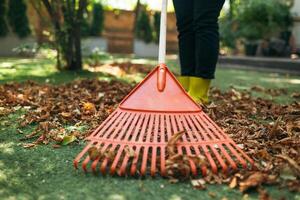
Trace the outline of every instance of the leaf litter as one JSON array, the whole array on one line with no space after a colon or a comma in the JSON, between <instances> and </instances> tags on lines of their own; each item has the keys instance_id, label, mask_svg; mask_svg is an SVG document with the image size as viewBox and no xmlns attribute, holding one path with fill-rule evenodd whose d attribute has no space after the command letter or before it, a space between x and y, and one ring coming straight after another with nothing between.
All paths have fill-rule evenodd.
<instances>
[{"instance_id":1,"label":"leaf litter","mask_svg":"<svg viewBox=\"0 0 300 200\"><path fill-rule=\"evenodd\" d=\"M224 183L228 184L230 188L239 188L243 193L252 188L256 188L261 196L269 198L265 191L260 187L264 184L278 184L282 187L287 187L292 191L300 191L300 102L296 101L288 105L279 105L270 100L259 98L255 98L250 95L252 91L264 92L273 96L286 95L286 91L282 89L265 89L259 86L253 86L251 90L239 91L234 88L224 92L212 87L211 94L212 103L204 106L204 110L247 154L254 159L257 165L254 171L239 171L227 176L220 174L216 175L211 173L201 179L191 180L189 159L207 166L207 161L205 157L196 157L179 154L175 150L177 142L185 132L176 133L168 142L166 168L171 183L189 179L195 189L206 189L205 184ZM108 82L92 79L90 80L76 80L70 83L57 86L45 84L39 84L32 81L21 83L9 83L0 85L0 117L14 112L16 107L26 108L26 114L19 119L18 134L23 134L22 127L34 124L38 125L35 130L21 139L23 142L34 138L35 142L24 143L24 148L31 148L43 144L55 143L52 148L58 148L62 145L67 145L86 137L115 109L118 104L133 88L130 84L117 81ZM116 152L108 150L101 152L97 147L92 147L88 151L91 159L95 160L101 157L112 159ZM88 130L83 132L76 130L68 131L64 128L66 124L71 124L77 127L84 125L88 125ZM134 157L134 151L128 147L124 147L127 156ZM293 94L294 99L299 96Z\"/></svg>"}]
</instances>

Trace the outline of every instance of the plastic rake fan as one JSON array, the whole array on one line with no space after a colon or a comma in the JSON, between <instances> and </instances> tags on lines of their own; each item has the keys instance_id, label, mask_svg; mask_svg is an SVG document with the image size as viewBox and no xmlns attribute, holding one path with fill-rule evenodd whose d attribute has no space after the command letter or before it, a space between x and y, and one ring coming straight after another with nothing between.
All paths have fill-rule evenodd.
<instances>
[{"instance_id":1,"label":"plastic rake fan","mask_svg":"<svg viewBox=\"0 0 300 200\"><path fill-rule=\"evenodd\" d=\"M164 177L166 174L167 143L174 134L180 131L186 131L177 145L177 150L179 154L185 154L189 156L197 156L201 155L206 157L212 172L217 173L219 168L225 173L230 169L235 170L240 166L247 168L253 165L253 161L217 126L187 94L170 71L164 65L160 65L151 72L120 104L116 110L86 139L90 141L74 161L74 166L78 168L78 163L82 160L82 169L87 172L88 164L95 173L100 170L102 174L110 173L112 175L118 172L119 176L128 175L134 175L139 174L143 176L150 172L152 177L158 172ZM200 166L191 159L189 162L192 175L196 176L200 174L205 175L207 170L206 166ZM93 146L99 149L103 155L108 151L117 153L109 157L103 156L93 160L89 156L88 151ZM165 87L161 93L157 88L157 83L161 76L164 76ZM132 152L128 153L129 148Z\"/></svg>"}]
</instances>

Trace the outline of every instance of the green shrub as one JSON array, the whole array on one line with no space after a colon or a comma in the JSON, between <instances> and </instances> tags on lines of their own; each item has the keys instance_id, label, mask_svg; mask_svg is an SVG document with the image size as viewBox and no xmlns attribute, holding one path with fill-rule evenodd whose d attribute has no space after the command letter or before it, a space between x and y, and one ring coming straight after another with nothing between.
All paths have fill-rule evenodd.
<instances>
[{"instance_id":1,"label":"green shrub","mask_svg":"<svg viewBox=\"0 0 300 200\"><path fill-rule=\"evenodd\" d=\"M141 9L141 11L139 15L139 17L137 21L136 34L137 38L141 39L142 40L147 43L149 43L153 41L152 26L151 28L150 18L148 13L146 9Z\"/></svg>"},{"instance_id":2,"label":"green shrub","mask_svg":"<svg viewBox=\"0 0 300 200\"><path fill-rule=\"evenodd\" d=\"M6 21L6 13L7 15L6 9L7 11L6 5L6 1L4 0L0 0L0 37L3 37L7 35L8 31L8 27Z\"/></svg>"},{"instance_id":3,"label":"green shrub","mask_svg":"<svg viewBox=\"0 0 300 200\"><path fill-rule=\"evenodd\" d=\"M31 33L27 16L26 11L27 10L25 2L22 0L9 0L9 4L8 19L10 26L12 29L14 33L15 33L21 38L27 37Z\"/></svg>"},{"instance_id":4,"label":"green shrub","mask_svg":"<svg viewBox=\"0 0 300 200\"><path fill-rule=\"evenodd\" d=\"M81 21L81 36L84 37L90 36L90 28L91 28L89 23L88 14L86 13L85 12Z\"/></svg>"},{"instance_id":5,"label":"green shrub","mask_svg":"<svg viewBox=\"0 0 300 200\"><path fill-rule=\"evenodd\" d=\"M238 13L237 18L239 25L239 29L240 37L244 38L249 41L254 40L269 38L277 34L281 31L286 30L290 26L292 22L290 13L288 5L284 4L279 0L243 0L238 8Z\"/></svg>"},{"instance_id":6,"label":"green shrub","mask_svg":"<svg viewBox=\"0 0 300 200\"><path fill-rule=\"evenodd\" d=\"M155 42L158 43L159 41L160 25L160 12L155 12L153 18L154 16L154 23L153 21L154 25L154 32Z\"/></svg>"},{"instance_id":7,"label":"green shrub","mask_svg":"<svg viewBox=\"0 0 300 200\"><path fill-rule=\"evenodd\" d=\"M93 36L97 36L101 35L103 30L104 24L104 11L103 7L101 3L94 3L93 6L93 18L91 26L90 34Z\"/></svg>"},{"instance_id":8,"label":"green shrub","mask_svg":"<svg viewBox=\"0 0 300 200\"><path fill-rule=\"evenodd\" d=\"M227 47L233 49L234 49L236 45L235 43L237 38L239 34L238 30L236 30L236 28L237 24L235 20L231 19L230 20L229 12L225 17L220 19L220 25L219 29L220 33L220 38L221 44L223 47Z\"/></svg>"}]
</instances>

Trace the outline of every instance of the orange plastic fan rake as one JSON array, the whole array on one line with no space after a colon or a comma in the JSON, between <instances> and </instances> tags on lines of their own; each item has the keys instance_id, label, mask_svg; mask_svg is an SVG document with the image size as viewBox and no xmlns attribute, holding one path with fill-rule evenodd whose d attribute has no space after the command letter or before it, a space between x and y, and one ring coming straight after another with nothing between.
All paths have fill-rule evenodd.
<instances>
[{"instance_id":1,"label":"orange plastic fan rake","mask_svg":"<svg viewBox=\"0 0 300 200\"><path fill-rule=\"evenodd\" d=\"M159 64L153 71L149 73L145 79L126 97L123 100L118 107L90 136L86 138L89 142L85 148L78 155L73 162L76 169L80 162L84 171L87 171L90 166L93 172L99 171L103 174L109 173L112 175L117 174L121 176L126 175L140 175L144 176L150 173L151 177L158 173L163 176L167 175L166 165L167 153L167 144L173 135L181 131L185 131L181 139L176 146L178 154L184 154L190 156L205 156L210 166L201 166L192 159L189 160L190 170L192 176L205 175L208 167L216 174L219 168L225 173L231 170L235 170L240 166L246 169L253 166L253 161L202 111L201 107L192 100L169 70L165 64ZM164 63L165 55L166 0L163 0L163 5L161 17L161 25L159 63ZM91 147L96 148L100 155L92 159L89 154ZM102 156L109 153L109 156Z\"/></svg>"},{"instance_id":2,"label":"orange plastic fan rake","mask_svg":"<svg viewBox=\"0 0 300 200\"><path fill-rule=\"evenodd\" d=\"M219 166L223 172L227 172L229 167L236 170L239 163L242 167L247 168L248 164L253 164L252 160L224 133L202 110L186 93L169 70L164 65L160 65L151 72L120 104L116 110L87 138L90 142L77 157L74 161L75 168L83 158L82 167L86 172L89 163L91 163L91 167L94 172L100 170L104 175L108 172L114 175L118 169L119 175L133 175L137 174L146 175L147 171L153 176L159 171L162 176L166 175L166 153L167 141L176 133L183 130L186 131L177 147L178 153L184 153L188 155L202 155L206 157L213 172L217 173ZM87 151L93 146L99 148L103 154L108 149L117 153L112 160L104 156L91 161ZM190 160L190 166L192 175L206 174L206 168L202 166L198 166L194 161ZM160 75L165 76L165 88L161 93L157 88L157 82L160 78ZM130 156L127 151L128 148L132 149L134 156Z\"/></svg>"}]
</instances>

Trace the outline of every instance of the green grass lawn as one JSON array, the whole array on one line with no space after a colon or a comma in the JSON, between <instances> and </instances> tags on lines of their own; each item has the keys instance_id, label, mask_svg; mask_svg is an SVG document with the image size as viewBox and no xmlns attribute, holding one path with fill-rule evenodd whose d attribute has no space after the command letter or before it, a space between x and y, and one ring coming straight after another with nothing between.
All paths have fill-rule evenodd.
<instances>
[{"instance_id":1,"label":"green grass lawn","mask_svg":"<svg viewBox=\"0 0 300 200\"><path fill-rule=\"evenodd\" d=\"M231 199L258 199L256 191L251 191L246 195L242 194L236 189L231 189L223 185L209 185L207 190L201 191L193 189L189 182L185 182L176 184L171 184L166 180L159 177L142 179L134 178L127 178L95 176L91 174L84 174L81 170L77 171L73 168L72 163L73 159L81 150L85 146L84 142L76 143L57 149L53 149L51 145L40 146L30 149L23 148L20 140L23 136L17 132L17 122L24 111L19 111L6 117L0 118L0 199L112 199L116 200L129 199L164 199L168 200L191 199L220 199L224 198ZM117 77L112 77L102 73L92 73L87 71L79 72L58 72L54 67L54 62L50 60L34 59L0 59L0 84L12 81L19 81L32 80L54 84L64 83L79 78L88 78L95 77L104 79L119 78ZM299 91L300 85L300 77L249 71L224 69L217 70L217 78L214 82L214 85L224 90L234 85L237 89L246 89L254 85L260 85L267 88L286 88L289 94L274 99L280 103L286 103L293 100L288 96L293 92ZM276 186L266 187L274 199L279 199L284 196L287 199L300 199L300 194L290 193L285 189L281 189ZM169 64L174 71L178 71L177 62L170 60ZM31 132L34 126L28 126L22 129L26 134ZM155 63L155 61L139 59L133 61L140 62Z\"/></svg>"}]
</instances>

